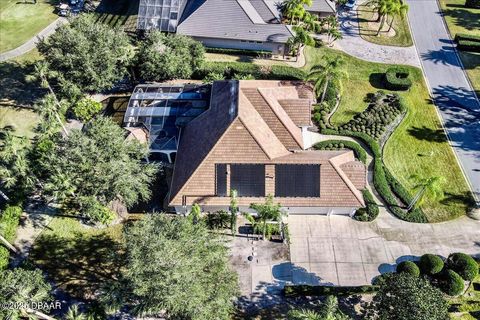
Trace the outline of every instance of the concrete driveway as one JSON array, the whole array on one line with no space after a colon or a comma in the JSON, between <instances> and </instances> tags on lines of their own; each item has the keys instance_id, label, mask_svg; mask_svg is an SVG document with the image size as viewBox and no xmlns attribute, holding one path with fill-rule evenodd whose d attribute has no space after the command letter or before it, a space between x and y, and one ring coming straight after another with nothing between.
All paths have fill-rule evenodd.
<instances>
[{"instance_id":1,"label":"concrete driveway","mask_svg":"<svg viewBox=\"0 0 480 320\"><path fill-rule=\"evenodd\" d=\"M478 203L480 203L480 104L469 83L446 27L436 0L406 0L410 8L408 15L412 33L429 87L439 110L453 147L458 157L475 195Z\"/></svg>"},{"instance_id":2,"label":"concrete driveway","mask_svg":"<svg viewBox=\"0 0 480 320\"><path fill-rule=\"evenodd\" d=\"M292 267L292 282L296 284L323 284L344 286L370 284L374 277L382 273L394 270L397 263L406 260L413 260L425 253L435 253L446 257L449 253L460 251L475 255L480 255L480 222L466 217L449 222L434 224L415 224L402 221L393 217L382 208L381 214L375 221L370 223L358 222L348 217L342 216L290 215L288 220L291 237L290 252Z\"/></svg>"}]
</instances>

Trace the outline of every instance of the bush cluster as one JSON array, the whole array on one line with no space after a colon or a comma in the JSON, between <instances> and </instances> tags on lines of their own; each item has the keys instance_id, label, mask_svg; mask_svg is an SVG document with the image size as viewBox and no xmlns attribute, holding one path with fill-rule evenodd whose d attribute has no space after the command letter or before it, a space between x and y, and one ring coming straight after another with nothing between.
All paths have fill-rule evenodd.
<instances>
[{"instance_id":1,"label":"bush cluster","mask_svg":"<svg viewBox=\"0 0 480 320\"><path fill-rule=\"evenodd\" d=\"M327 88L325 96L324 101L314 106L313 111L313 119L314 123L318 126L321 131L327 128L333 128L329 123L328 119L328 115L332 112L337 102L337 96L339 91L337 86L334 84L330 84Z\"/></svg>"},{"instance_id":2,"label":"bush cluster","mask_svg":"<svg viewBox=\"0 0 480 320\"><path fill-rule=\"evenodd\" d=\"M206 47L205 46L205 51L209 53L227 54L236 55L252 56L256 57L261 56L271 56L272 53L268 51L249 50L241 49L220 48Z\"/></svg>"},{"instance_id":3,"label":"bush cluster","mask_svg":"<svg viewBox=\"0 0 480 320\"><path fill-rule=\"evenodd\" d=\"M273 65L274 66L262 66L250 63L242 62L215 62L207 61L193 73L192 78L202 80L213 74L223 75L223 79L232 79L250 75L255 79L276 80L299 80L304 79L306 75L304 71L293 67Z\"/></svg>"},{"instance_id":4,"label":"bush cluster","mask_svg":"<svg viewBox=\"0 0 480 320\"><path fill-rule=\"evenodd\" d=\"M385 131L386 127L395 120L396 117L405 109L398 95L394 94L386 94L380 91L371 97L369 105L366 110L358 114L350 121L339 128L342 130L348 130L356 132L363 132L376 139L379 140Z\"/></svg>"},{"instance_id":5,"label":"bush cluster","mask_svg":"<svg viewBox=\"0 0 480 320\"><path fill-rule=\"evenodd\" d=\"M468 281L472 281L478 276L479 272L479 266L477 262L470 256L464 253L453 253L446 259L446 266L460 275L464 280Z\"/></svg>"},{"instance_id":6,"label":"bush cluster","mask_svg":"<svg viewBox=\"0 0 480 320\"><path fill-rule=\"evenodd\" d=\"M367 159L367 154L365 150L358 144L354 142L345 140L326 140L328 141L323 141L316 144L314 148L318 150L336 150L345 148L350 149L354 152L356 158L358 158L361 162L365 164Z\"/></svg>"},{"instance_id":7,"label":"bush cluster","mask_svg":"<svg viewBox=\"0 0 480 320\"><path fill-rule=\"evenodd\" d=\"M410 261L404 261L400 263L399 263L396 268L397 273L407 273L413 276L418 277L420 274L420 270L419 268L414 262Z\"/></svg>"},{"instance_id":8,"label":"bush cluster","mask_svg":"<svg viewBox=\"0 0 480 320\"><path fill-rule=\"evenodd\" d=\"M460 275L454 271L450 269L447 269L442 275L440 282L440 289L445 293L451 296L456 296L460 294L464 291L464 281Z\"/></svg>"},{"instance_id":9,"label":"bush cluster","mask_svg":"<svg viewBox=\"0 0 480 320\"><path fill-rule=\"evenodd\" d=\"M412 83L409 77L409 71L407 68L399 66L395 66L387 69L385 76L385 87L390 90L407 90L411 87Z\"/></svg>"},{"instance_id":10,"label":"bush cluster","mask_svg":"<svg viewBox=\"0 0 480 320\"><path fill-rule=\"evenodd\" d=\"M419 266L422 273L428 275L434 275L439 273L443 270L444 264L443 259L438 256L434 254L425 254L423 255L422 255L419 262Z\"/></svg>"},{"instance_id":11,"label":"bush cluster","mask_svg":"<svg viewBox=\"0 0 480 320\"><path fill-rule=\"evenodd\" d=\"M356 220L361 221L367 222L372 221L378 216L379 212L379 208L374 199L372 195L368 189L363 189L362 192L363 197L367 207L358 209L355 214L354 217Z\"/></svg>"},{"instance_id":12,"label":"bush cluster","mask_svg":"<svg viewBox=\"0 0 480 320\"><path fill-rule=\"evenodd\" d=\"M209 229L225 229L230 228L230 215L227 211L223 210L219 210L221 211L213 212L214 213L208 212L203 218L206 224Z\"/></svg>"},{"instance_id":13,"label":"bush cluster","mask_svg":"<svg viewBox=\"0 0 480 320\"><path fill-rule=\"evenodd\" d=\"M7 267L9 262L9 258L10 254L8 249L1 245L0 246L0 273L3 269L4 271Z\"/></svg>"},{"instance_id":14,"label":"bush cluster","mask_svg":"<svg viewBox=\"0 0 480 320\"><path fill-rule=\"evenodd\" d=\"M336 295L334 296L350 295L366 293L373 293L378 290L378 286L374 285L352 286L346 286L338 287L317 285L319 286L303 285L286 285L284 288L284 294L289 297L296 296L317 296Z\"/></svg>"}]
</instances>

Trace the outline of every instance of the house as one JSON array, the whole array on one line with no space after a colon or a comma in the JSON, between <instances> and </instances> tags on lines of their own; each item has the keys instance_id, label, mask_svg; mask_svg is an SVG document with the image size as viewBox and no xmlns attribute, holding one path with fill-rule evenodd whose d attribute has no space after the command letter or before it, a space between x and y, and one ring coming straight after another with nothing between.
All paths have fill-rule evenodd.
<instances>
[{"instance_id":1,"label":"house","mask_svg":"<svg viewBox=\"0 0 480 320\"><path fill-rule=\"evenodd\" d=\"M287 49L286 44L289 38L293 36L293 32L290 26L281 23L281 18L278 6L279 1L273 0L140 0L137 28L141 30L158 29L162 31L187 35L201 42L208 47L239 49L248 50L267 51L277 55L283 55ZM314 0L312 7L313 12L322 16L335 12L329 0Z\"/></svg>"},{"instance_id":2,"label":"house","mask_svg":"<svg viewBox=\"0 0 480 320\"><path fill-rule=\"evenodd\" d=\"M312 2L312 6L305 6L305 9L309 12L313 14L315 14L322 18L331 15L335 15L336 13L336 6L334 2L330 0L313 0Z\"/></svg>"},{"instance_id":3,"label":"house","mask_svg":"<svg viewBox=\"0 0 480 320\"><path fill-rule=\"evenodd\" d=\"M194 203L198 203L204 211L215 211L228 208L230 201L229 195L231 190L237 190L239 210L248 211L251 203L264 201L265 197L270 194L290 213L313 214L353 214L356 209L365 205L361 191L366 185L366 169L363 163L355 160L353 152L345 150L333 151L309 150L312 144L309 139L311 122L311 110L313 99L312 88L300 82L264 81L251 80L241 81L215 81L212 86L209 108L182 128L178 148L168 200L169 206L179 213L188 212Z\"/></svg>"}]
</instances>

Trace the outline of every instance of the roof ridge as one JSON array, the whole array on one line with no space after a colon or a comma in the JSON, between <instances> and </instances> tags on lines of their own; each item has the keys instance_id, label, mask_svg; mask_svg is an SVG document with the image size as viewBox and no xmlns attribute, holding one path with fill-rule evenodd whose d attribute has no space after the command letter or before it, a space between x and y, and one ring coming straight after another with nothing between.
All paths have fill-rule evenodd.
<instances>
[{"instance_id":1,"label":"roof ridge","mask_svg":"<svg viewBox=\"0 0 480 320\"><path fill-rule=\"evenodd\" d=\"M179 22L176 28L178 29L178 27L184 23L197 12L198 12L199 9L206 4L208 0L204 0L203 3L199 6L184 19L182 20L180 16L178 20ZM189 3L188 2L185 6L184 11L182 14L184 13L186 8ZM181 19L181 23L180 21Z\"/></svg>"},{"instance_id":2,"label":"roof ridge","mask_svg":"<svg viewBox=\"0 0 480 320\"><path fill-rule=\"evenodd\" d=\"M328 161L337 172L347 186L352 192L362 206L366 206L364 201L363 196L361 193L354 185L345 173L341 168L340 166L350 161L348 161L340 163L338 163L338 161L343 159L341 158L345 156L345 154L353 154L353 151L343 153L336 156L331 157Z\"/></svg>"}]
</instances>

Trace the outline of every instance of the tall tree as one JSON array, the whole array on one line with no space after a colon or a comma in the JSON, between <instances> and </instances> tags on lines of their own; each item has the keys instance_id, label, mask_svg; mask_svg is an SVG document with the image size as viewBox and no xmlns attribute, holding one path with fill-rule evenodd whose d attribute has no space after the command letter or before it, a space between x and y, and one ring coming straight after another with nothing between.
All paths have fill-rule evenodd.
<instances>
[{"instance_id":1,"label":"tall tree","mask_svg":"<svg viewBox=\"0 0 480 320\"><path fill-rule=\"evenodd\" d=\"M332 45L334 41L335 41L342 38L342 34L340 30L339 29L339 24L338 20L336 16L329 16L321 20L323 31L327 36L327 41L328 45Z\"/></svg>"},{"instance_id":2,"label":"tall tree","mask_svg":"<svg viewBox=\"0 0 480 320\"><path fill-rule=\"evenodd\" d=\"M369 305L366 311L366 319L383 319L436 320L443 320L448 319L448 304L440 290L432 286L428 280L420 277L416 277L406 273L395 274L383 274L383 280L378 291Z\"/></svg>"},{"instance_id":3,"label":"tall tree","mask_svg":"<svg viewBox=\"0 0 480 320\"><path fill-rule=\"evenodd\" d=\"M93 16L84 14L57 28L54 34L42 40L38 45L38 49L45 59L51 72L60 83L59 87L65 95L69 95L69 99L75 99L79 97L70 97L74 92L76 96L82 92L96 92L110 88L127 74L127 67L131 62L134 55L133 47L125 33L119 29L111 29L108 25L96 22Z\"/></svg>"},{"instance_id":4,"label":"tall tree","mask_svg":"<svg viewBox=\"0 0 480 320\"><path fill-rule=\"evenodd\" d=\"M117 200L128 206L132 206L140 200L146 200L151 196L150 186L158 169L156 165L144 161L148 154L148 146L135 140L125 140L125 132L109 118L100 117L87 124L82 131L72 130L68 137L55 136L50 140L40 138L33 151L36 155L34 165L37 175L42 184L42 194L47 200L62 203L67 208L72 209L91 219L96 220L90 215L95 212L108 216L110 212L104 209L99 211L99 207L105 207Z\"/></svg>"},{"instance_id":5,"label":"tall tree","mask_svg":"<svg viewBox=\"0 0 480 320\"><path fill-rule=\"evenodd\" d=\"M280 204L274 204L273 200L273 196L268 195L265 200L264 204L252 203L249 207L257 212L257 219L260 225L262 232L264 241L266 238L266 234L269 222L280 222L282 218L287 213L282 209Z\"/></svg>"},{"instance_id":6,"label":"tall tree","mask_svg":"<svg viewBox=\"0 0 480 320\"><path fill-rule=\"evenodd\" d=\"M221 239L211 234L203 223L194 224L188 219L181 217L168 217L163 214L154 214L147 216L126 229L124 236L126 247L127 258L122 281L113 285L112 289L104 296L107 302L118 307L126 305L131 307L135 315L152 316L159 316L171 319L189 319L193 320L214 319L229 319L234 308L233 301L238 293L237 274L230 269L228 259L229 254L227 248Z\"/></svg>"},{"instance_id":7,"label":"tall tree","mask_svg":"<svg viewBox=\"0 0 480 320\"><path fill-rule=\"evenodd\" d=\"M401 0L395 0L392 5L389 15L391 16L391 20L390 20L388 32L390 32L391 29L393 25L394 21L396 17L399 17L403 19L405 18L409 8L409 6Z\"/></svg>"},{"instance_id":8,"label":"tall tree","mask_svg":"<svg viewBox=\"0 0 480 320\"><path fill-rule=\"evenodd\" d=\"M313 80L314 84L314 89L317 95L320 96L320 103L324 101L328 87L331 85L336 85L340 91L342 87L342 80L348 77L347 73L343 70L341 68L345 61L340 57L329 57L325 59L325 60L323 65L318 65L313 67L307 77L307 80Z\"/></svg>"},{"instance_id":9,"label":"tall tree","mask_svg":"<svg viewBox=\"0 0 480 320\"><path fill-rule=\"evenodd\" d=\"M415 182L413 189L417 192L408 207L408 211L422 204L426 196L434 200L442 198L444 194L443 191L443 187L442 187L445 182L445 178L441 176L435 176L428 178L424 178L420 176L416 175L412 175L411 177Z\"/></svg>"},{"instance_id":10,"label":"tall tree","mask_svg":"<svg viewBox=\"0 0 480 320\"><path fill-rule=\"evenodd\" d=\"M300 53L300 50L302 46L313 46L315 45L315 41L309 32L302 27L300 26L296 26L292 28L295 34L295 35L287 40L287 44L291 51L295 52L295 56L296 54L297 58Z\"/></svg>"}]
</instances>

